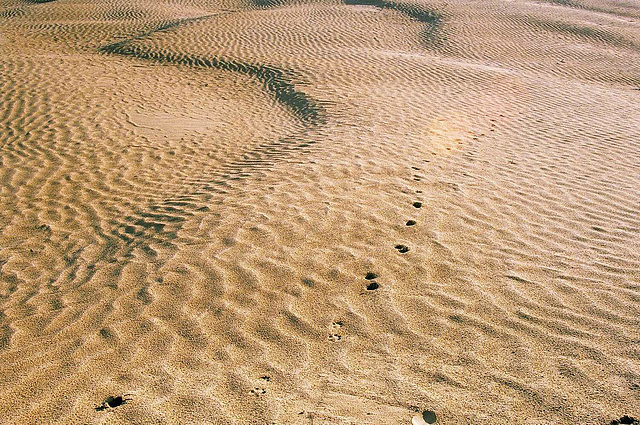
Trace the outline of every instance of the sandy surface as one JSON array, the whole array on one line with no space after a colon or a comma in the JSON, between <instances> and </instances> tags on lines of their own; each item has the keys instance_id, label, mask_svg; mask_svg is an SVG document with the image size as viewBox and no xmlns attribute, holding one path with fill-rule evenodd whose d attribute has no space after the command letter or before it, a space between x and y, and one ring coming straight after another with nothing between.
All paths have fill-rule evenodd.
<instances>
[{"instance_id":1,"label":"sandy surface","mask_svg":"<svg viewBox=\"0 0 640 425\"><path fill-rule=\"evenodd\" d=\"M178 0L172 1L0 0L0 423L410 424L415 414L433 409L440 424L606 424L625 415L640 416L640 1L422 0L418 3L360 0L292 3L275 0ZM120 406L100 408L108 397L124 396Z\"/></svg>"}]
</instances>

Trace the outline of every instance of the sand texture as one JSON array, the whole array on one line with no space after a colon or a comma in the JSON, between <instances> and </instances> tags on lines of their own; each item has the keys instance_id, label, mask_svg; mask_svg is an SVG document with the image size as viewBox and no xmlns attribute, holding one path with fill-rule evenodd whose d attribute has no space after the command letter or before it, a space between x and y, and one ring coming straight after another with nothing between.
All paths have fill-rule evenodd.
<instances>
[{"instance_id":1,"label":"sand texture","mask_svg":"<svg viewBox=\"0 0 640 425\"><path fill-rule=\"evenodd\" d=\"M438 424L609 424L623 416L640 417L640 0L363 0L290 2L281 0L0 0L0 424L412 424L434 413Z\"/></svg>"}]
</instances>

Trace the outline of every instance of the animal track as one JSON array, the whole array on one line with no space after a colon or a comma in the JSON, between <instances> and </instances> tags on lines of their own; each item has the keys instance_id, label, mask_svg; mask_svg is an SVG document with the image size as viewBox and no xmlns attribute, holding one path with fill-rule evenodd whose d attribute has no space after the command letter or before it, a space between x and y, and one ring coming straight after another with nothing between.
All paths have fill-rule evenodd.
<instances>
[{"instance_id":1,"label":"animal track","mask_svg":"<svg viewBox=\"0 0 640 425\"><path fill-rule=\"evenodd\" d=\"M621 417L621 418L616 420L612 420L609 425L637 425L640 423L638 419L626 415Z\"/></svg>"},{"instance_id":2,"label":"animal track","mask_svg":"<svg viewBox=\"0 0 640 425\"><path fill-rule=\"evenodd\" d=\"M421 413L422 414L417 415L412 418L412 424L414 425L435 424L437 420L437 417L435 412L430 410L426 410Z\"/></svg>"},{"instance_id":3,"label":"animal track","mask_svg":"<svg viewBox=\"0 0 640 425\"><path fill-rule=\"evenodd\" d=\"M336 321L332 323L332 328L334 329L334 333L330 334L328 338L331 342L337 342L341 340L342 336L335 332L342 327L344 323L341 321Z\"/></svg>"},{"instance_id":4,"label":"animal track","mask_svg":"<svg viewBox=\"0 0 640 425\"><path fill-rule=\"evenodd\" d=\"M127 397L129 394L118 396L110 396L106 398L104 402L100 405L93 408L97 411L102 411L109 408L115 408L127 403L127 401L131 401L133 399Z\"/></svg>"},{"instance_id":5,"label":"animal track","mask_svg":"<svg viewBox=\"0 0 640 425\"><path fill-rule=\"evenodd\" d=\"M266 394L266 390L264 388L256 387L249 392L257 397Z\"/></svg>"}]
</instances>

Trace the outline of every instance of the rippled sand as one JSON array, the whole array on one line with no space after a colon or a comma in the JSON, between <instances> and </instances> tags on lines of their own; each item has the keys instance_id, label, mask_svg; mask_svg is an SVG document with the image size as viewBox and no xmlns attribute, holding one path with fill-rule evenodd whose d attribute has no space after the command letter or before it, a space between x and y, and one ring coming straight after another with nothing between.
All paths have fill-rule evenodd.
<instances>
[{"instance_id":1,"label":"rippled sand","mask_svg":"<svg viewBox=\"0 0 640 425\"><path fill-rule=\"evenodd\" d=\"M419 1L356 0L289 3L277 0L178 0L174 1L0 0L0 423L410 424L416 414L432 409L440 424L608 424L624 415L640 417L640 4L638 0L501 0Z\"/></svg>"}]
</instances>

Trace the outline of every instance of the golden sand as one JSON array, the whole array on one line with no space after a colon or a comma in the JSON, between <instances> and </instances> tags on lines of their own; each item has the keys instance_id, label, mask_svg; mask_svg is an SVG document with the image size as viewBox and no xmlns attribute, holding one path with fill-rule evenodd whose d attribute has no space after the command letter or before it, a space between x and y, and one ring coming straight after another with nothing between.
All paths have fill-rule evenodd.
<instances>
[{"instance_id":1,"label":"golden sand","mask_svg":"<svg viewBox=\"0 0 640 425\"><path fill-rule=\"evenodd\" d=\"M0 423L358 424L447 424L608 424L627 415L640 418L640 1L636 0L421 0L417 2L370 0L287 2L276 0L176 0L172 1L0 0Z\"/></svg>"}]
</instances>

